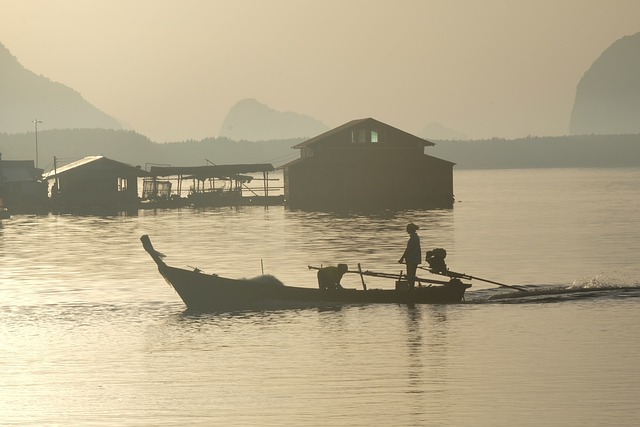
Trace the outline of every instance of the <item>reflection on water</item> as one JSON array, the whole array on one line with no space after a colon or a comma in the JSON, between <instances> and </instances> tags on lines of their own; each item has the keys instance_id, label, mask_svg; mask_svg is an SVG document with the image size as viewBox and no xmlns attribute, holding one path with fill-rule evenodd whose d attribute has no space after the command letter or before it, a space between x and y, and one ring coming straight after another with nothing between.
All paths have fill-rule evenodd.
<instances>
[{"instance_id":1,"label":"reflection on water","mask_svg":"<svg viewBox=\"0 0 640 427\"><path fill-rule=\"evenodd\" d=\"M640 344L634 335L640 320L639 300L640 208L639 170L548 171L469 171L456 173L457 204L453 210L384 212L376 214L304 212L272 207L140 211L138 215L100 216L16 216L0 223L0 364L4 374L0 391L0 417L7 424L180 425L478 425L635 425L640 413L636 400L640 386L635 366ZM345 263L373 270L396 272L403 268L396 262L406 243L405 224L410 221L419 224L423 249L445 247L451 269L509 284L524 285L527 293L475 282L463 304L444 306L356 305L331 308L209 314L189 313L138 242L141 235L149 234L170 265L199 267L207 272L237 277L271 273L287 284L316 287L315 274L306 265ZM361 288L360 277L353 275L342 280L346 287ZM389 288L394 284L367 277L368 287Z\"/></svg>"}]
</instances>

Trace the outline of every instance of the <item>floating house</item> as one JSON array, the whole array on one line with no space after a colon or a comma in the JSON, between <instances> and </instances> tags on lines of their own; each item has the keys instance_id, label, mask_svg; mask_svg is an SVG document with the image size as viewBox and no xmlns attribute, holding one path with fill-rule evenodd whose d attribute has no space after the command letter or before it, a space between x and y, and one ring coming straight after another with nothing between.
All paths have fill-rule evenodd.
<instances>
[{"instance_id":1,"label":"floating house","mask_svg":"<svg viewBox=\"0 0 640 427\"><path fill-rule=\"evenodd\" d=\"M424 154L425 147L433 146L433 143L371 118L351 121L292 147L300 150L300 158L281 166L284 172L284 192L287 203L290 207L339 209L346 208L376 208L391 209L414 208L449 208L453 206L453 169L454 163Z\"/></svg>"},{"instance_id":2,"label":"floating house","mask_svg":"<svg viewBox=\"0 0 640 427\"><path fill-rule=\"evenodd\" d=\"M266 205L283 204L284 196L276 194L279 188L271 186L270 182L279 180L269 178L269 173L275 170L273 164L228 164L224 165L189 166L185 167L163 166L151 166L150 171L150 177L144 179L142 197L144 205L151 207L158 206L174 207L184 205L189 205L201 207L208 206L236 206L254 204ZM249 186L254 181L262 181L261 185L255 186Z\"/></svg>"},{"instance_id":3,"label":"floating house","mask_svg":"<svg viewBox=\"0 0 640 427\"><path fill-rule=\"evenodd\" d=\"M0 207L4 206L14 212L36 212L48 209L48 205L47 188L46 183L43 179L43 169L35 168L33 160L2 160L2 156L0 153Z\"/></svg>"},{"instance_id":4,"label":"floating house","mask_svg":"<svg viewBox=\"0 0 640 427\"><path fill-rule=\"evenodd\" d=\"M48 182L54 209L70 210L79 209L98 209L113 210L137 208L139 204L138 189L138 177L149 176L148 172L142 169L101 156L89 156L77 161L59 167L55 165L53 170L44 175Z\"/></svg>"}]
</instances>

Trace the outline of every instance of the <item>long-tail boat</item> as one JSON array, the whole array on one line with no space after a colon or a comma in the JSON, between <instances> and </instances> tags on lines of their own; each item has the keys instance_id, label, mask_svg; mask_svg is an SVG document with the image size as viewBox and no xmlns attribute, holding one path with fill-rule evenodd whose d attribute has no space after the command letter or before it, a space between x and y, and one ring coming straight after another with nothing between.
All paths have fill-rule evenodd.
<instances>
[{"instance_id":1,"label":"long-tail boat","mask_svg":"<svg viewBox=\"0 0 640 427\"><path fill-rule=\"evenodd\" d=\"M454 278L447 282L443 281L420 279L418 287L410 288L402 281L396 281L396 289L367 289L363 279L363 289L338 289L322 290L318 288L286 286L273 276L265 275L249 279L236 279L223 277L215 274L207 274L197 269L190 270L168 266L163 259L164 255L155 250L148 236L144 234L141 239L144 248L155 262L161 275L174 288L189 310L204 312L220 311L257 310L283 308L332 306L346 304L390 303L411 305L416 304L440 304L459 303L463 300L465 292L471 285ZM372 276L397 279L398 275L358 270L360 276Z\"/></svg>"}]
</instances>

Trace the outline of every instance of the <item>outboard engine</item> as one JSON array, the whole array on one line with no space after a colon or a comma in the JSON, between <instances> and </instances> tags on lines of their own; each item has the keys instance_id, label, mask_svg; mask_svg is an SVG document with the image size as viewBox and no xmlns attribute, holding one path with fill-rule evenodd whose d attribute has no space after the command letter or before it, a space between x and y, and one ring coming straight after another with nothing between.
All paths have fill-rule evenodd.
<instances>
[{"instance_id":1,"label":"outboard engine","mask_svg":"<svg viewBox=\"0 0 640 427\"><path fill-rule=\"evenodd\" d=\"M436 248L426 252L426 260L429 265L429 267L433 272L442 274L446 273L448 269L445 262L446 254L446 250L442 248Z\"/></svg>"}]
</instances>

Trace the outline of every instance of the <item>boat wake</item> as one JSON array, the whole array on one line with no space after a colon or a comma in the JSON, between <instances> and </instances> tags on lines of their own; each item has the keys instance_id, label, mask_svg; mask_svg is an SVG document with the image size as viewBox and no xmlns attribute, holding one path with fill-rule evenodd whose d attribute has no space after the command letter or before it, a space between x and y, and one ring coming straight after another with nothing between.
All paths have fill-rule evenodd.
<instances>
[{"instance_id":1,"label":"boat wake","mask_svg":"<svg viewBox=\"0 0 640 427\"><path fill-rule=\"evenodd\" d=\"M640 298L640 282L633 280L622 275L600 274L594 277L579 279L568 285L556 284L520 285L524 291L501 288L494 288L467 293L465 298L467 303L477 304L490 303L515 304L550 303L594 299Z\"/></svg>"}]
</instances>

